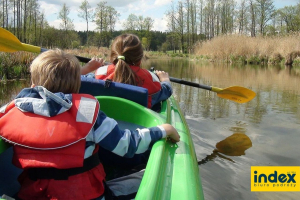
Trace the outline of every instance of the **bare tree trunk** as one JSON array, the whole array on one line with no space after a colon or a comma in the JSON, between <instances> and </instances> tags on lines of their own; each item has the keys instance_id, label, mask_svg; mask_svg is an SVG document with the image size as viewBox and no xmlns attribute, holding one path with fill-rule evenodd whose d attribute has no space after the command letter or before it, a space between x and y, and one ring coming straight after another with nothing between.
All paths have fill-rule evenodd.
<instances>
[{"instance_id":1,"label":"bare tree trunk","mask_svg":"<svg viewBox=\"0 0 300 200\"><path fill-rule=\"evenodd\" d=\"M255 13L255 5L254 5L252 0L250 0L249 4L250 3L251 20L251 37L255 37L256 35L256 26L255 28L256 24L255 16L256 18Z\"/></svg>"},{"instance_id":2,"label":"bare tree trunk","mask_svg":"<svg viewBox=\"0 0 300 200\"><path fill-rule=\"evenodd\" d=\"M7 0L5 0L6 1L6 29L8 29L8 3ZM3 0L4 1L4 0Z\"/></svg>"},{"instance_id":3,"label":"bare tree trunk","mask_svg":"<svg viewBox=\"0 0 300 200\"><path fill-rule=\"evenodd\" d=\"M24 33L23 34L23 40L25 44L26 42L26 27L27 13L27 0L24 0L24 15L23 30Z\"/></svg>"},{"instance_id":4,"label":"bare tree trunk","mask_svg":"<svg viewBox=\"0 0 300 200\"><path fill-rule=\"evenodd\" d=\"M5 1L3 0L2 4L3 3L2 11L3 9L2 14L2 19L3 23L2 21L2 27L5 28Z\"/></svg>"},{"instance_id":5,"label":"bare tree trunk","mask_svg":"<svg viewBox=\"0 0 300 200\"><path fill-rule=\"evenodd\" d=\"M13 24L14 28L13 29L14 34L16 34L16 22L15 24L16 18L16 0L14 0L14 11Z\"/></svg>"}]
</instances>

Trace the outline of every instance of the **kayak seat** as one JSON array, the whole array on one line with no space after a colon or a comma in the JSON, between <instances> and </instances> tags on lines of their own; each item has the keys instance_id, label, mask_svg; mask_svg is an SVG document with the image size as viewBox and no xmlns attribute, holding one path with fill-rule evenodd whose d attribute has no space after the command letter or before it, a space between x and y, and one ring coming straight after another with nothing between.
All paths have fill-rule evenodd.
<instances>
[{"instance_id":1,"label":"kayak seat","mask_svg":"<svg viewBox=\"0 0 300 200\"><path fill-rule=\"evenodd\" d=\"M105 81L83 76L81 76L81 87L79 93L83 93L88 94L95 96L113 96L123 98L137 103L145 107L147 107L148 97L148 90L144 88L132 85L115 82L108 80Z\"/></svg>"}]
</instances>

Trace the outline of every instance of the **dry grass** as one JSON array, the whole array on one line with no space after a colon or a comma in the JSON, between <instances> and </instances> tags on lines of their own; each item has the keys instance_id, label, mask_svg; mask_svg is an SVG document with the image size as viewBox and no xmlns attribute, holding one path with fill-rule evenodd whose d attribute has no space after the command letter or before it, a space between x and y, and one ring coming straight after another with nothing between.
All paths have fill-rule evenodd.
<instances>
[{"instance_id":1,"label":"dry grass","mask_svg":"<svg viewBox=\"0 0 300 200\"><path fill-rule=\"evenodd\" d=\"M300 52L300 33L296 33L285 36L263 37L250 37L243 35L227 35L216 37L211 40L200 43L196 45L195 50L196 55L208 56L210 58L214 60L219 60L234 61L242 58L243 61L248 61L254 58L258 59L260 61L267 61L273 63L273 62L277 63L282 61L282 59L287 60L290 56L294 60L299 56L298 52Z\"/></svg>"},{"instance_id":2,"label":"dry grass","mask_svg":"<svg viewBox=\"0 0 300 200\"><path fill-rule=\"evenodd\" d=\"M20 51L21 52L8 53L0 52L0 64L7 67L12 67L18 65L24 65L29 66L29 65L32 61L35 58L36 54L28 52L24 52Z\"/></svg>"},{"instance_id":3,"label":"dry grass","mask_svg":"<svg viewBox=\"0 0 300 200\"><path fill-rule=\"evenodd\" d=\"M108 48L102 47L99 48L95 47L87 47L80 49L64 50L67 52L74 55L90 58L95 57L104 58L105 60L109 60L109 56L110 50Z\"/></svg>"}]
</instances>

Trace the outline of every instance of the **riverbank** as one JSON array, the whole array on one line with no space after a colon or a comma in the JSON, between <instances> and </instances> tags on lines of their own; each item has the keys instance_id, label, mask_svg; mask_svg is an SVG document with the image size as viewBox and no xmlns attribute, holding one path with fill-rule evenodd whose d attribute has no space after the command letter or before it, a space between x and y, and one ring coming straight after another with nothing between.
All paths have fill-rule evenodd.
<instances>
[{"instance_id":1,"label":"riverbank","mask_svg":"<svg viewBox=\"0 0 300 200\"><path fill-rule=\"evenodd\" d=\"M219 36L207 41L201 42L195 45L195 54L196 58L201 59L208 59L212 61L223 61L231 63L235 63L238 62L246 64L269 64L273 65L276 64L291 65L300 66L300 33L295 33L285 36L251 37L243 35L229 35Z\"/></svg>"},{"instance_id":2,"label":"riverbank","mask_svg":"<svg viewBox=\"0 0 300 200\"><path fill-rule=\"evenodd\" d=\"M34 53L24 52L20 52L8 53L0 52L0 80L6 81L6 80L27 78L28 72L29 74L28 68L30 64L35 57L36 56Z\"/></svg>"},{"instance_id":3,"label":"riverbank","mask_svg":"<svg viewBox=\"0 0 300 200\"><path fill-rule=\"evenodd\" d=\"M145 60L152 59L160 59L164 58L168 59L173 58L187 58L190 60L197 61L224 62L234 64L234 63L243 65L247 64L258 65L275 65L300 67L300 33L297 33L284 36L260 37L250 37L242 35L227 35L216 37L211 40L200 42L195 45L193 54L185 54L177 52L175 53L171 51L165 52L145 51ZM0 79L4 80L8 79L23 78L27 76L28 72L28 67L37 54L28 52L24 52L4 53L0 52ZM99 48L95 47L82 47L77 49L69 49L65 51L71 54L88 58L97 57L104 58L107 62L109 59L110 49L103 47Z\"/></svg>"}]
</instances>

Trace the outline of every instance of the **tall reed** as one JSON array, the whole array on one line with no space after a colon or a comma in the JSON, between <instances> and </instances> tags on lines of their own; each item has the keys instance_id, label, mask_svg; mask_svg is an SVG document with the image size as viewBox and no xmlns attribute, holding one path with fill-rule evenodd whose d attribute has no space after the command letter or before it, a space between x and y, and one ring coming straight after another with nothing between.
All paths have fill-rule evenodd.
<instances>
[{"instance_id":1,"label":"tall reed","mask_svg":"<svg viewBox=\"0 0 300 200\"><path fill-rule=\"evenodd\" d=\"M284 59L286 62L289 57L294 60L300 55L300 33L295 33L285 36L251 37L243 35L225 35L216 37L211 40L196 44L195 50L195 54L198 55L206 56L213 60L224 60L229 62L240 61L249 63L254 62L258 63L258 62L281 63Z\"/></svg>"}]
</instances>

